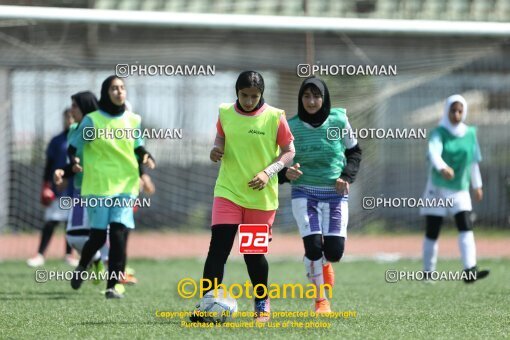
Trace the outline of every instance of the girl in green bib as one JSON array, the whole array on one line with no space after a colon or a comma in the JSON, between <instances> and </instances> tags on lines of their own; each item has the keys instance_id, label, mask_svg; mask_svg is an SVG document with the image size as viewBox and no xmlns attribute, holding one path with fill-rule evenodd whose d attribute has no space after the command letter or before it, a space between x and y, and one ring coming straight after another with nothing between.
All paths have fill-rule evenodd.
<instances>
[{"instance_id":1,"label":"girl in green bib","mask_svg":"<svg viewBox=\"0 0 510 340\"><path fill-rule=\"evenodd\" d=\"M476 134L476 128L465 124L468 108L467 102L461 95L451 95L446 101L442 118L438 127L431 132L428 147L428 157L431 164L426 188L424 194L424 199L435 200L442 203L434 207L422 207L420 213L426 218L426 231L423 246L423 258L424 272L431 274L436 268L438 248L437 241L444 217L450 215L454 217L459 233L458 241L464 268L466 274L463 278L466 283L471 283L488 275L489 270L477 270L476 263L476 247L470 217L472 206L469 190L471 184L476 201L480 201L483 195L482 186L482 180L478 163L482 160ZM451 201L452 205L446 204Z\"/></svg>"},{"instance_id":2,"label":"girl in green bib","mask_svg":"<svg viewBox=\"0 0 510 340\"><path fill-rule=\"evenodd\" d=\"M286 121L284 111L266 104L263 97L264 89L264 80L257 71L245 71L240 74L235 85L237 100L233 103L220 105L216 139L209 158L214 162L221 161L219 173L214 191L212 218L212 235L207 258L204 267L203 278L214 282L215 278L218 283L222 282L225 264L232 248L239 224L263 224L272 225L278 205L278 183L277 174L286 164L291 162L294 155L293 138ZM253 287L259 285L254 304L255 314L257 321L264 322L269 320L270 305L269 299L260 285L267 287L268 273L268 264L264 254L245 254L244 258ZM192 316L191 321L200 321L199 317Z\"/></svg>"},{"instance_id":3,"label":"girl in green bib","mask_svg":"<svg viewBox=\"0 0 510 340\"><path fill-rule=\"evenodd\" d=\"M70 211L70 215L68 219L66 231L66 238L69 244L81 255L85 243L89 238L90 230L87 213L85 208L79 205L74 205ZM71 96L72 101L71 110L75 123L71 125L68 134L68 140L72 141L74 135L77 131L79 125L85 116L98 110L98 100L92 92L88 91L79 92ZM73 199L80 199L80 195L83 176L83 172L74 173L71 168L70 164L64 168L55 170L54 175L54 183L58 185L64 182L64 179L73 176ZM107 248L105 244L102 249L95 254L93 258L92 269L96 274L102 271L104 267L101 258L107 255ZM80 162L83 166L83 156L81 152L77 152L76 155L80 160ZM99 280L94 280L95 284L99 283Z\"/></svg>"},{"instance_id":4,"label":"girl in green bib","mask_svg":"<svg viewBox=\"0 0 510 340\"><path fill-rule=\"evenodd\" d=\"M72 288L77 289L82 285L81 272L86 270L93 256L105 244L108 225L110 242L109 259L109 277L107 283L106 298L119 298L124 297L114 288L125 271L126 255L125 242L126 228L134 229L133 208L131 204L139 192L139 166L137 157L150 168L154 168L154 161L143 145L143 139L133 138L133 134L115 134L114 131L140 129L141 117L125 108L126 92L123 80L115 76L110 76L102 84L98 110L84 117L69 145L69 156L74 172L84 171L81 194L91 204L87 204L90 229L90 237L84 245L80 262L71 281ZM82 166L76 154L81 151L83 155L84 161Z\"/></svg>"},{"instance_id":5,"label":"girl in green bib","mask_svg":"<svg viewBox=\"0 0 510 340\"><path fill-rule=\"evenodd\" d=\"M312 284L316 285L318 294L315 300L315 313L331 313L330 303L323 288L327 283L331 288L334 284L334 273L331 262L339 262L343 255L345 239L347 234L349 188L356 176L361 158L361 150L356 139L351 135L352 131L346 115L346 110L342 108L331 108L329 92L325 83L318 78L313 77L304 80L298 93L298 114L289 120L289 125L294 136L296 153L294 160L296 164L281 171L279 175L281 183L290 181L292 186L292 211L302 237L305 251L304 262L307 275Z\"/></svg>"}]
</instances>

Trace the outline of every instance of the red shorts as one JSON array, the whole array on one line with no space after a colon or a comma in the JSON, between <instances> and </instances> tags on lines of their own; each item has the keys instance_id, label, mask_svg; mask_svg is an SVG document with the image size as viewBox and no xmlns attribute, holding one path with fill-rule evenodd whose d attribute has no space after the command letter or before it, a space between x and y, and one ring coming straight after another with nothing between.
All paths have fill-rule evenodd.
<instances>
[{"instance_id":1,"label":"red shorts","mask_svg":"<svg viewBox=\"0 0 510 340\"><path fill-rule=\"evenodd\" d=\"M268 224L270 227L273 223L276 215L276 210L272 210L268 211L244 208L225 198L219 197L214 197L212 213L212 226L219 224Z\"/></svg>"}]
</instances>

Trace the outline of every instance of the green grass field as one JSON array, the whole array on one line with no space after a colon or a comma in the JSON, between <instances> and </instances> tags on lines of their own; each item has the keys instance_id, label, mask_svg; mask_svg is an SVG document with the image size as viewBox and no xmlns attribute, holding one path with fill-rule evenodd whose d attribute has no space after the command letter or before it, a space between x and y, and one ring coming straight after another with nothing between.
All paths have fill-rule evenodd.
<instances>
[{"instance_id":1,"label":"green grass field","mask_svg":"<svg viewBox=\"0 0 510 340\"><path fill-rule=\"evenodd\" d=\"M126 298L122 300L105 300L100 292L105 285L95 286L87 281L79 291L73 291L68 282L58 281L36 284L34 271L20 261L0 262L0 338L131 338L135 339L162 338L194 338L248 339L263 335L270 339L319 338L446 338L504 338L510 335L510 260L481 260L480 265L491 269L491 276L470 286L460 282L438 282L434 284L412 281L385 283L385 271L389 269L408 270L420 270L420 262L408 260L391 263L377 263L373 261L347 262L335 265L337 283L332 301L333 311L356 311L357 316L346 319L275 319L263 328L241 328L187 329L182 327L180 318L156 318L156 311L189 311L198 299L185 300L177 295L177 282L184 277L200 278L203 262L198 260L170 260L166 261L132 260L129 265L136 268L139 285L127 287ZM302 264L298 261L281 261L271 260L270 265L270 283L307 283ZM272 299L272 311L311 311L312 301L303 299ZM243 283L248 277L244 263L237 257L230 261L226 269L226 284ZM330 323L330 328L269 328L285 321L305 322L314 320ZM444 261L439 262L438 270L458 270L460 261ZM69 270L62 262L50 261L45 268L49 270ZM238 300L240 311L252 311L252 302L242 298Z\"/></svg>"}]
</instances>

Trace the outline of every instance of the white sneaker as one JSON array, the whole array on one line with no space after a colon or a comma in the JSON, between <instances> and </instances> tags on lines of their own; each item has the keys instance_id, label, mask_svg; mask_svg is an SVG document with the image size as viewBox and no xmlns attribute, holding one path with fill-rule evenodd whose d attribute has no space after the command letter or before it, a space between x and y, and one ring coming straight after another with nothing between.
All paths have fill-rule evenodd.
<instances>
[{"instance_id":1,"label":"white sneaker","mask_svg":"<svg viewBox=\"0 0 510 340\"><path fill-rule=\"evenodd\" d=\"M66 255L64 259L64 262L70 266L73 267L77 267L79 263L79 260L75 258L74 258L70 255Z\"/></svg>"},{"instance_id":2,"label":"white sneaker","mask_svg":"<svg viewBox=\"0 0 510 340\"><path fill-rule=\"evenodd\" d=\"M43 266L45 262L44 256L40 254L37 254L36 256L27 260L27 265L34 268Z\"/></svg>"}]
</instances>

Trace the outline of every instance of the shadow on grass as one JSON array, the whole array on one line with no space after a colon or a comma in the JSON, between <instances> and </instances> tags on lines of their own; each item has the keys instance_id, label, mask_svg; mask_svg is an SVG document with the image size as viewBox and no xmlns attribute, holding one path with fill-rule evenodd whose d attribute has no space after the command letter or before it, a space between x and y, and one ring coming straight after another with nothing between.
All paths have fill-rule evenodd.
<instances>
[{"instance_id":1,"label":"shadow on grass","mask_svg":"<svg viewBox=\"0 0 510 340\"><path fill-rule=\"evenodd\" d=\"M89 321L85 321L76 323L73 325L90 326L108 326L113 324L118 325L154 325L167 324L180 325L182 320L173 319L169 320L165 320L143 321Z\"/></svg>"},{"instance_id":2,"label":"shadow on grass","mask_svg":"<svg viewBox=\"0 0 510 340\"><path fill-rule=\"evenodd\" d=\"M44 300L42 299L51 300L61 300L74 299L75 293L71 292L62 291L58 292L32 291L16 292L0 292L0 301L19 300Z\"/></svg>"},{"instance_id":3,"label":"shadow on grass","mask_svg":"<svg viewBox=\"0 0 510 340\"><path fill-rule=\"evenodd\" d=\"M3 270L2 275L5 275L5 277L9 277L10 279L17 278L22 278L31 277L33 278L35 274L35 272L20 273L16 272L4 271Z\"/></svg>"},{"instance_id":4,"label":"shadow on grass","mask_svg":"<svg viewBox=\"0 0 510 340\"><path fill-rule=\"evenodd\" d=\"M40 297L0 297L0 301L31 301L50 300L69 300L69 298L65 296L54 296L52 297L44 298L44 299Z\"/></svg>"}]
</instances>

